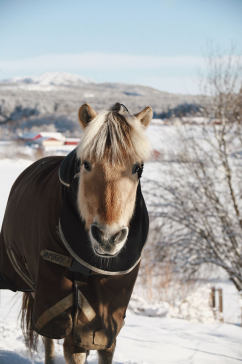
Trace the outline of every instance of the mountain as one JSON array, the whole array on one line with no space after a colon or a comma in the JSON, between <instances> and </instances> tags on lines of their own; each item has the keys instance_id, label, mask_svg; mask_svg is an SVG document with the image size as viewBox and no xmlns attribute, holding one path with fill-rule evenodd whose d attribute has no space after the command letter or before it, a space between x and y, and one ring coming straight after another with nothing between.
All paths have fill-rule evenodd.
<instances>
[{"instance_id":1,"label":"mountain","mask_svg":"<svg viewBox=\"0 0 242 364\"><path fill-rule=\"evenodd\" d=\"M68 129L72 131L78 127L77 120L77 115L79 107L84 103L88 103L97 111L110 108L114 103L119 102L124 104L133 113L137 112L149 104L157 114L183 103L198 103L202 100L202 96L175 94L165 92L146 86L117 83L96 83L89 80L78 75L54 72L55 73L46 73L38 77L31 77L17 78L0 81L0 124L4 125L7 124L11 125L12 129L21 128L29 129L34 126L54 124L56 129L62 131Z\"/></svg>"},{"instance_id":2,"label":"mountain","mask_svg":"<svg viewBox=\"0 0 242 364\"><path fill-rule=\"evenodd\" d=\"M78 75L62 72L47 72L39 76L27 77L18 77L4 80L1 82L7 85L16 86L28 90L41 90L45 91L49 90L53 90L57 87L62 87L81 86L85 83L91 82L86 78Z\"/></svg>"}]
</instances>

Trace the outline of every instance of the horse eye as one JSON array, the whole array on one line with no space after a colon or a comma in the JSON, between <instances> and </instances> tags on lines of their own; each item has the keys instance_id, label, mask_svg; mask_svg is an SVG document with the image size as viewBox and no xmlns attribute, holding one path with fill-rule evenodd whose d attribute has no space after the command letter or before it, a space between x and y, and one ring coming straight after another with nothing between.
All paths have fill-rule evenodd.
<instances>
[{"instance_id":1,"label":"horse eye","mask_svg":"<svg viewBox=\"0 0 242 364\"><path fill-rule=\"evenodd\" d=\"M91 171L91 164L89 162L85 161L83 163L84 167L87 171Z\"/></svg>"},{"instance_id":2,"label":"horse eye","mask_svg":"<svg viewBox=\"0 0 242 364\"><path fill-rule=\"evenodd\" d=\"M137 162L135 165L134 163L132 170L132 174L139 173L139 172L141 168L139 164Z\"/></svg>"}]
</instances>

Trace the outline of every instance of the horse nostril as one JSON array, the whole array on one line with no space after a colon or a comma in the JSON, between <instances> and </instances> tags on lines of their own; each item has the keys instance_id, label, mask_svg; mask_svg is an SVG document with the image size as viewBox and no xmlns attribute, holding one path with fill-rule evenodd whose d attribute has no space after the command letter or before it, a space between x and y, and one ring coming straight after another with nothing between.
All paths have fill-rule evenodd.
<instances>
[{"instance_id":1,"label":"horse nostril","mask_svg":"<svg viewBox=\"0 0 242 364\"><path fill-rule=\"evenodd\" d=\"M96 241L100 243L102 241L102 237L103 233L96 225L92 225L91 228L91 232L93 236L93 237Z\"/></svg>"},{"instance_id":2,"label":"horse nostril","mask_svg":"<svg viewBox=\"0 0 242 364\"><path fill-rule=\"evenodd\" d=\"M117 233L113 235L112 239L115 245L116 244L117 244L126 239L128 234L128 228L126 228L128 227L124 228Z\"/></svg>"},{"instance_id":3,"label":"horse nostril","mask_svg":"<svg viewBox=\"0 0 242 364\"><path fill-rule=\"evenodd\" d=\"M91 232L92 236L96 241L98 243L103 247L110 248L120 243L125 241L128 235L128 231L129 231L128 227L125 227L113 235L109 233L98 227L98 225L94 224L92 225L91 226Z\"/></svg>"}]
</instances>

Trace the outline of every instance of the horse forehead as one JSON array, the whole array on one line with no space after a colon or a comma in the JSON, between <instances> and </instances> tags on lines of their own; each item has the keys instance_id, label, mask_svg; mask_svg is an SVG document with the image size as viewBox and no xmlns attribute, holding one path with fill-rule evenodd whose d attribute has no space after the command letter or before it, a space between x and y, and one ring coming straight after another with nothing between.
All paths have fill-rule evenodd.
<instances>
[{"instance_id":1,"label":"horse forehead","mask_svg":"<svg viewBox=\"0 0 242 364\"><path fill-rule=\"evenodd\" d=\"M111 180L118 180L125 176L127 173L127 165L125 166L126 165L112 164L114 165L107 163L102 162L104 163L98 163L96 167L96 174L101 178L108 181Z\"/></svg>"}]
</instances>

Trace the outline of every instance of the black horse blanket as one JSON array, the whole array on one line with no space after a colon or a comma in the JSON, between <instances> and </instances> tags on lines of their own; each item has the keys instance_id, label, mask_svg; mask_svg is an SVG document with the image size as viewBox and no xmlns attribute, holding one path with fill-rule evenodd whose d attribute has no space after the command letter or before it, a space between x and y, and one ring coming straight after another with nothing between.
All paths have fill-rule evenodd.
<instances>
[{"instance_id":1,"label":"black horse blanket","mask_svg":"<svg viewBox=\"0 0 242 364\"><path fill-rule=\"evenodd\" d=\"M90 243L82 221L79 216L75 202L77 181L74 177L74 167L68 171L68 184L63 181L66 177L65 166L65 161L70 162L70 158L74 159L75 154L65 157L48 157L35 162L22 173L15 182L11 190L6 209L0 237L0 288L7 288L22 291L31 291L34 298L34 305L32 321L34 330L42 335L53 338L62 338L72 332L77 344L86 349L103 349L111 346L122 326L128 304L138 272L141 252L147 237L148 229L148 215L139 185L137 193L135 212L130 225L130 234L128 238L126 249L109 265L104 265L90 253ZM61 175L63 183L59 182Z\"/></svg>"}]
</instances>

